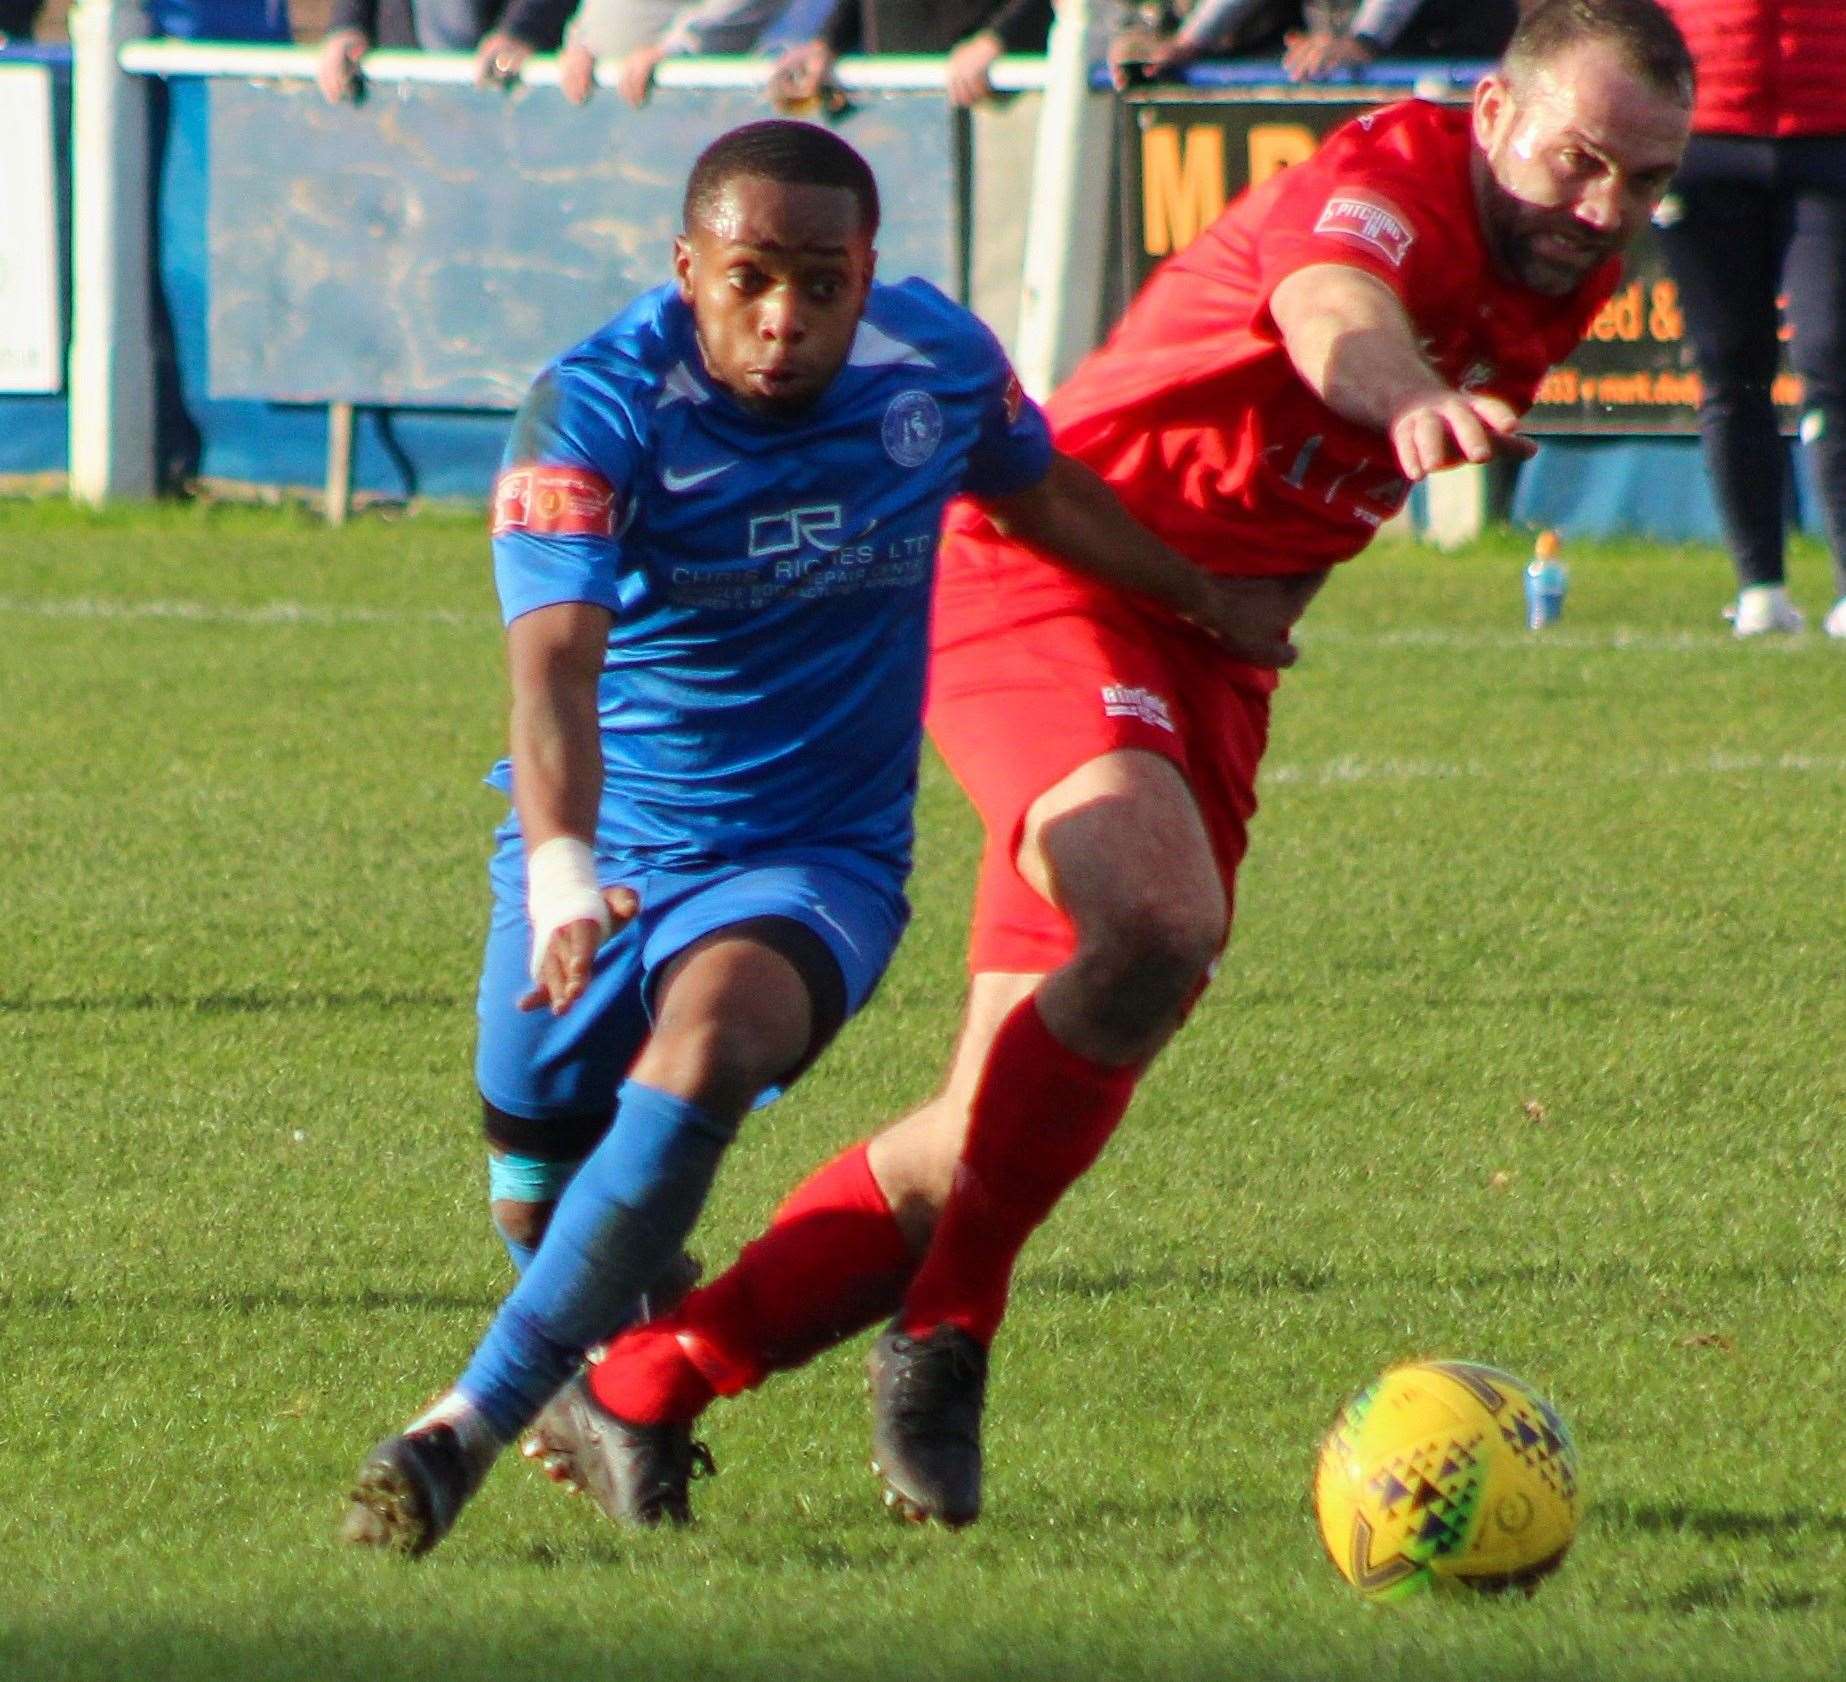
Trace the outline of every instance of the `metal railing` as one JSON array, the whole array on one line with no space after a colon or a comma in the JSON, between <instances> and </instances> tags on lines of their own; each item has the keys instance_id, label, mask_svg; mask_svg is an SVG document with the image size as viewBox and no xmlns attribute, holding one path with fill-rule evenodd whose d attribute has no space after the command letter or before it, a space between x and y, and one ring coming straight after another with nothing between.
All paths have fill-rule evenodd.
<instances>
[{"instance_id":1,"label":"metal railing","mask_svg":"<svg viewBox=\"0 0 1846 1682\"><path fill-rule=\"evenodd\" d=\"M70 16L73 51L73 305L70 368L70 482L73 498L90 503L153 494L155 483L149 220L150 165L142 78L202 77L311 80L318 56L313 48L146 39L146 18L138 0L80 0ZM1029 202L1016 362L1027 389L1043 394L1087 346L1080 341L1094 323L1101 284L1102 218L1078 214L1084 184L1107 167L1108 101L1088 88L1088 0L1063 0L1046 58L1002 57L989 73L997 91L1045 93ZM836 77L846 93L944 89L945 59L899 57L840 61ZM379 50L365 55L363 72L370 83L470 84L475 72L469 54ZM761 57L669 60L659 65L655 82L665 89L741 89L762 86L771 62ZM557 86L558 60L541 55L526 62L510 95ZM618 63L604 60L596 71L598 83L612 86Z\"/></svg>"}]
</instances>

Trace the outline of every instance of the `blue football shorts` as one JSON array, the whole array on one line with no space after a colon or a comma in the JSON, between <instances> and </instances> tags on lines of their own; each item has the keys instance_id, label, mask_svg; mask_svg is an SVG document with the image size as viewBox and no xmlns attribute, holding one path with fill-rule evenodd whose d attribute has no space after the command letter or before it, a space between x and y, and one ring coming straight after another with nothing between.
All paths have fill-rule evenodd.
<instances>
[{"instance_id":1,"label":"blue football shorts","mask_svg":"<svg viewBox=\"0 0 1846 1682\"><path fill-rule=\"evenodd\" d=\"M619 1087L652 1027L653 984L660 971L691 944L720 929L765 918L786 920L807 931L806 947L829 954L838 971L831 1029L855 1013L872 996L910 916L900 875L856 853L835 849L791 850L731 865L694 871L620 871L601 865L601 881L630 887L640 900L640 911L599 948L588 989L562 1016L518 1010L516 1000L529 990L530 927L525 906L525 853L516 822L510 821L497 832L498 845L489 867L493 904L478 997L477 1082L486 1104L511 1119L542 1125L555 1119L564 1134L579 1134L594 1117L607 1117ZM534 1129L518 1128L522 1151L535 1149ZM575 1143L564 1154L582 1154Z\"/></svg>"}]
</instances>

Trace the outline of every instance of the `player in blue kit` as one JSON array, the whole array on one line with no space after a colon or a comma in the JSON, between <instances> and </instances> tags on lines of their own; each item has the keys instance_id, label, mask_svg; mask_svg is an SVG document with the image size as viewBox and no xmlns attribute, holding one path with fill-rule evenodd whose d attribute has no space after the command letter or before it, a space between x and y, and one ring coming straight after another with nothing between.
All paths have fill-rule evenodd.
<instances>
[{"instance_id":1,"label":"player in blue kit","mask_svg":"<svg viewBox=\"0 0 1846 1682\"><path fill-rule=\"evenodd\" d=\"M494 1218L522 1275L451 1391L361 1465L345 1524L348 1540L421 1554L443 1537L499 1452L546 1409L595 1491L613 1515L636 1523L683 1516L690 1438L626 1431L574 1382L586 1350L633 1321L675 1263L743 1115L802 1071L872 992L904 928L934 552L945 502L965 489L1000 523L1090 573L1163 600L1253 658L1287 659L1280 635L1242 624L1243 603L1132 522L1089 470L1057 454L990 332L923 281L873 285L877 187L859 154L821 127L773 120L732 131L704 152L689 178L673 283L650 294L540 375L517 419L493 503L494 563L507 631L511 754L491 779L514 801L490 870L496 896L479 999L479 1052Z\"/></svg>"}]
</instances>

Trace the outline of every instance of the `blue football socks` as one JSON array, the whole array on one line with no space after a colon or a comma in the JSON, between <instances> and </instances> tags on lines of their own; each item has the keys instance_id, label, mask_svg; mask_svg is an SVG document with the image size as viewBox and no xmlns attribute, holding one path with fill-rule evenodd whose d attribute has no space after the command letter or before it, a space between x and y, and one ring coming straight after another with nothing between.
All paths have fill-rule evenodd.
<instances>
[{"instance_id":1,"label":"blue football socks","mask_svg":"<svg viewBox=\"0 0 1846 1682\"><path fill-rule=\"evenodd\" d=\"M522 1275L528 1270L536 1256L536 1249L513 1238L503 1229L497 1226L496 1229L503 1245L517 1273Z\"/></svg>"},{"instance_id":2,"label":"blue football socks","mask_svg":"<svg viewBox=\"0 0 1846 1682\"><path fill-rule=\"evenodd\" d=\"M512 1441L576 1370L587 1347L610 1336L636 1314L641 1294L680 1250L698 1216L735 1126L674 1095L630 1079L619 1092L615 1123L594 1152L584 1161L558 1203L540 1247L490 1326L455 1388L484 1417L503 1441Z\"/></svg>"}]
</instances>

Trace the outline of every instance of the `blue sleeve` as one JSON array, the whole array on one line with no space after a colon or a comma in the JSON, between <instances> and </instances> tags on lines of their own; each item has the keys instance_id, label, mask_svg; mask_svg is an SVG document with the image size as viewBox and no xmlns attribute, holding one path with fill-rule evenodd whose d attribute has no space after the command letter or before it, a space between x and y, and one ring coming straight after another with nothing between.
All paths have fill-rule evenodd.
<instances>
[{"instance_id":1,"label":"blue sleeve","mask_svg":"<svg viewBox=\"0 0 1846 1682\"><path fill-rule=\"evenodd\" d=\"M517 415L494 492L492 542L495 577L504 623L542 607L564 602L588 602L620 614L624 605L624 571L621 536L629 521L642 448L633 414L618 392L578 370L552 368L538 378Z\"/></svg>"},{"instance_id":2,"label":"blue sleeve","mask_svg":"<svg viewBox=\"0 0 1846 1682\"><path fill-rule=\"evenodd\" d=\"M1041 481L1049 470L1054 451L1043 412L1025 393L1000 344L984 326L979 326L984 359L992 374L987 386L979 435L971 451L962 489L975 496L1004 496L1028 490Z\"/></svg>"}]
</instances>

